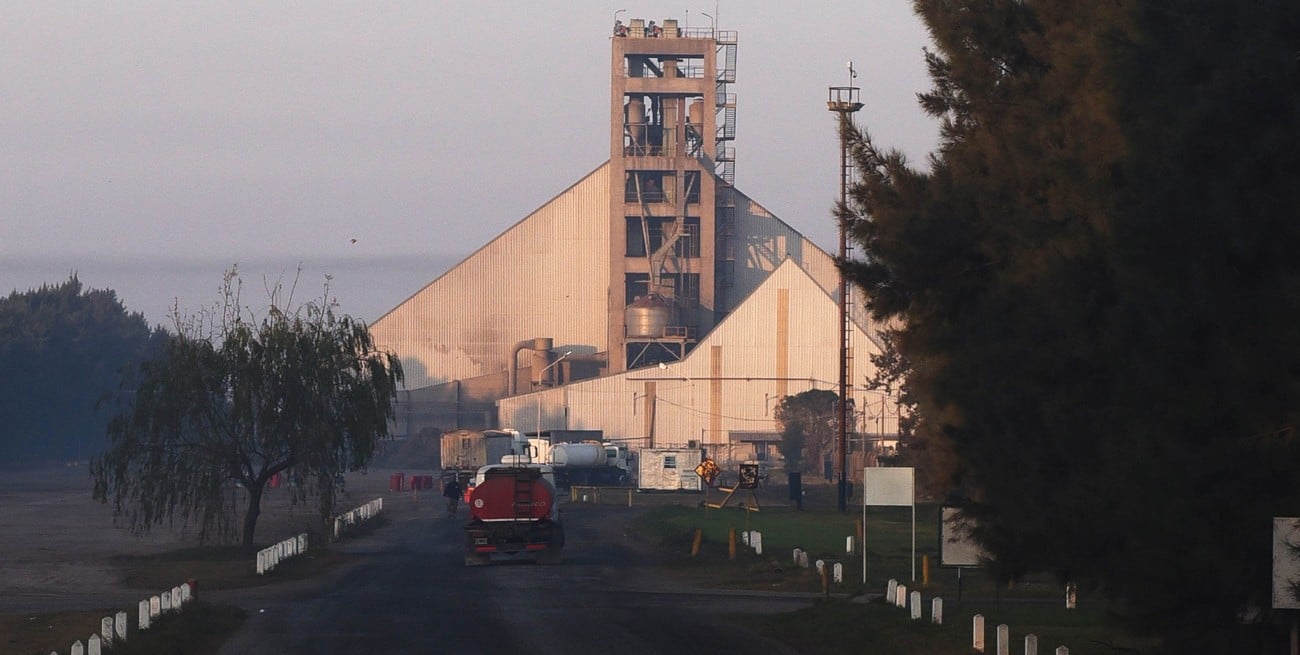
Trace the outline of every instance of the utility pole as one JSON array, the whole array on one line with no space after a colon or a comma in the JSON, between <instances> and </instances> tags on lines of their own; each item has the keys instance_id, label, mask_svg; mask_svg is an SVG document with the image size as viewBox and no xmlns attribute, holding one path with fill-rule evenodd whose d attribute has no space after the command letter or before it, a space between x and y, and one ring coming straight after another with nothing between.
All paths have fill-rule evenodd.
<instances>
[{"instance_id":1,"label":"utility pole","mask_svg":"<svg viewBox=\"0 0 1300 655\"><path fill-rule=\"evenodd\" d=\"M838 289L840 320L838 393L839 397L839 410L837 427L839 470L837 505L839 512L847 512L848 493L847 470L847 431L850 401L848 380L851 361L851 349L850 342L853 327L849 310L849 286L845 275L841 270ZM827 109L836 113L841 130L852 120L851 116L864 106L859 100L859 88L852 85L856 74L851 60L848 65L850 86L829 87ZM840 131L840 206L847 206L847 193L851 168L846 135ZM842 221L839 227L839 247L838 256L841 261L847 260L850 254L847 227Z\"/></svg>"}]
</instances>

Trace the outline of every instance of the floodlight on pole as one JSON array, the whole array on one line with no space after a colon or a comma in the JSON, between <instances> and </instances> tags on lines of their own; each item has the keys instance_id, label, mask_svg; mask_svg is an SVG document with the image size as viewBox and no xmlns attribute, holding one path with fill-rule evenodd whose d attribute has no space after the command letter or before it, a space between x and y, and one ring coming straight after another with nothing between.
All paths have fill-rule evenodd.
<instances>
[{"instance_id":1,"label":"floodlight on pole","mask_svg":"<svg viewBox=\"0 0 1300 655\"><path fill-rule=\"evenodd\" d=\"M536 437L541 439L541 390L540 386L546 372L572 354L572 351L566 351L555 360L546 366L539 370L537 377L539 387L537 391L536 416Z\"/></svg>"}]
</instances>

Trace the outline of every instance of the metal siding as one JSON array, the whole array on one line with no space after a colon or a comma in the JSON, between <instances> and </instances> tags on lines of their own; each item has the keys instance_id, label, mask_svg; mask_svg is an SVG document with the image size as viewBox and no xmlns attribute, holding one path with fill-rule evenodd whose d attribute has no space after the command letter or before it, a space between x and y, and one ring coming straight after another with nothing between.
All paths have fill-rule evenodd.
<instances>
[{"instance_id":1,"label":"metal siding","mask_svg":"<svg viewBox=\"0 0 1300 655\"><path fill-rule=\"evenodd\" d=\"M812 389L835 390L838 378L838 307L831 297L792 260L779 268L683 360L661 369L650 366L606 377L576 382L561 388L540 392L543 405L543 429L601 429L607 438L627 440L634 449L649 445L644 416L646 386L655 386L655 447L684 446L697 439L721 459L743 458L744 452L727 448L730 431L776 431L774 412L778 398L776 353L778 312L783 288L789 299L789 351L787 393L795 394ZM536 422L537 393L499 400L502 425L526 426L530 432ZM871 368L869 356L879 350L860 329L855 329L852 342L857 373L854 384L863 385ZM710 387L716 377L724 378L716 415L721 430L711 434ZM710 352L713 347L721 348L720 375L712 375ZM885 432L896 431L896 417L885 423Z\"/></svg>"},{"instance_id":2,"label":"metal siding","mask_svg":"<svg viewBox=\"0 0 1300 655\"><path fill-rule=\"evenodd\" d=\"M601 258L583 255L608 250L608 166L603 166L531 214L370 326L378 345L398 353L407 372L406 387L410 389L507 370L509 356L516 342L535 337L553 337L557 348L595 352L606 350L607 266Z\"/></svg>"}]
</instances>

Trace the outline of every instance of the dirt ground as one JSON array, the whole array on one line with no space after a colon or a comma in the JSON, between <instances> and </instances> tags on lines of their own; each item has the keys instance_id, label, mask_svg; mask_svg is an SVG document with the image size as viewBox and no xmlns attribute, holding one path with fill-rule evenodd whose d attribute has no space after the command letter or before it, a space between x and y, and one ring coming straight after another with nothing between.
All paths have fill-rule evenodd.
<instances>
[{"instance_id":1,"label":"dirt ground","mask_svg":"<svg viewBox=\"0 0 1300 655\"><path fill-rule=\"evenodd\" d=\"M134 607L144 592L124 586L122 573L112 561L118 555L146 555L199 545L197 530L163 525L140 537L114 525L113 507L93 501L90 476L84 465L0 473L0 614L39 613L100 608L110 606ZM389 492L391 469L373 469L365 473L349 474L338 510L344 511L384 496L386 513L416 511L437 502L437 490L395 493ZM257 530L257 543L268 544L309 530L316 516L310 506L292 506L284 489L268 490ZM436 473L432 470L403 470L404 475Z\"/></svg>"}]
</instances>

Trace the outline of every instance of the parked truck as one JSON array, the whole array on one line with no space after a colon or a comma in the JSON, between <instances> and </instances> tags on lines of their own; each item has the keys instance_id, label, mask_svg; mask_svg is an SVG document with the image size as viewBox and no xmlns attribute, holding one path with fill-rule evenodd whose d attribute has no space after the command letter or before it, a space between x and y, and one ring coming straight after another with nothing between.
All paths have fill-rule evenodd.
<instances>
[{"instance_id":1,"label":"parked truck","mask_svg":"<svg viewBox=\"0 0 1300 655\"><path fill-rule=\"evenodd\" d=\"M577 485L621 486L630 483L631 454L626 445L608 442L585 441L577 443L554 443L549 448L549 463L555 471L557 487L564 489Z\"/></svg>"},{"instance_id":2,"label":"parked truck","mask_svg":"<svg viewBox=\"0 0 1300 655\"><path fill-rule=\"evenodd\" d=\"M530 558L541 564L555 564L561 561L564 534L555 486L548 479L549 467L537 464L503 464L482 467L476 476L478 481L469 495L469 519L465 525L465 566L483 565L495 560Z\"/></svg>"},{"instance_id":3,"label":"parked truck","mask_svg":"<svg viewBox=\"0 0 1300 655\"><path fill-rule=\"evenodd\" d=\"M504 456L524 454L529 442L516 430L508 429L476 431L463 429L445 433L441 437L441 448L442 466L444 470L465 471L472 473L482 466L501 463Z\"/></svg>"}]
</instances>

